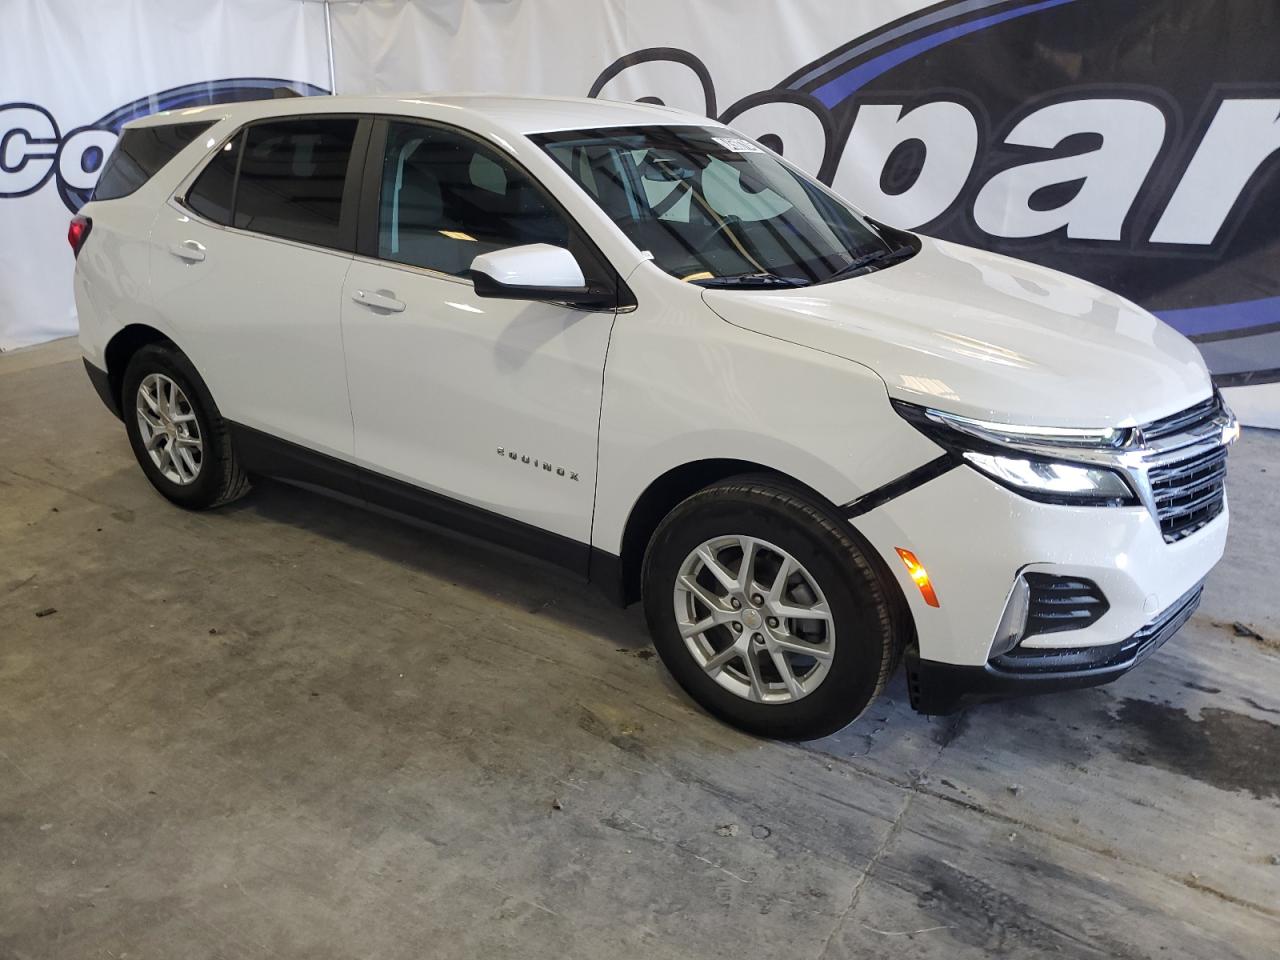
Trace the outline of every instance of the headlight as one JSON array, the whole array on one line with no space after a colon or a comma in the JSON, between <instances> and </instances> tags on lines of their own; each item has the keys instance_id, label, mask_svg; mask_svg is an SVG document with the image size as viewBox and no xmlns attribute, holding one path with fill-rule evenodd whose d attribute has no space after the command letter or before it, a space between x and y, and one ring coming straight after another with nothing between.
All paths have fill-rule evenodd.
<instances>
[{"instance_id":1,"label":"headlight","mask_svg":"<svg viewBox=\"0 0 1280 960\"><path fill-rule=\"evenodd\" d=\"M985 474L1006 486L1040 499L1040 493L1068 500L1093 501L1105 501L1104 505L1114 505L1133 500L1132 492L1125 481L1115 472L1105 468L971 451L965 451L962 455L965 460Z\"/></svg>"},{"instance_id":2,"label":"headlight","mask_svg":"<svg viewBox=\"0 0 1280 960\"><path fill-rule=\"evenodd\" d=\"M1117 428L1086 429L1024 426L977 420L896 401L892 402L897 412L945 449L991 479L1033 500L1061 504L1103 506L1129 506L1141 503L1122 473L1104 464L1088 461L1113 458L1128 439L1128 430Z\"/></svg>"}]
</instances>

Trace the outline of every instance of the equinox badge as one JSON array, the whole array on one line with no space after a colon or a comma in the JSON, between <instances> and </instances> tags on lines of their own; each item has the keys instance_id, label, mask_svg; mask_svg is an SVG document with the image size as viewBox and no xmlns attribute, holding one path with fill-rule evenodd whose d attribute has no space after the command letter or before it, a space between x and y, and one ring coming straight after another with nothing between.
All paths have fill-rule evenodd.
<instances>
[{"instance_id":1,"label":"equinox badge","mask_svg":"<svg viewBox=\"0 0 1280 960\"><path fill-rule=\"evenodd\" d=\"M578 472L569 470L546 461L533 458L526 454L520 454L515 451L509 450L499 445L496 449L499 456L504 456L513 461L521 462L565 478L575 481L580 481Z\"/></svg>"}]
</instances>

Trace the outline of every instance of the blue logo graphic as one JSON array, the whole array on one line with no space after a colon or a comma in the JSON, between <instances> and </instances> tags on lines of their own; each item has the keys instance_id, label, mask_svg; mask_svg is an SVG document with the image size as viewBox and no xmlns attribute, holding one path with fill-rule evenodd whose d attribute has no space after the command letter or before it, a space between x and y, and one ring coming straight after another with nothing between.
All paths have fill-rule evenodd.
<instances>
[{"instance_id":1,"label":"blue logo graphic","mask_svg":"<svg viewBox=\"0 0 1280 960\"><path fill-rule=\"evenodd\" d=\"M873 217L930 235L999 252L1082 276L1136 301L1197 342L1219 386L1280 382L1280 281L1266 268L1280 256L1280 228L1269 211L1280 205L1280 66L1268 37L1240 25L1266 21L1275 0L1237 0L1239 19L1228 21L1210 5L1167 5L1158 0L941 0L844 43L775 84L725 107L717 102L714 78L705 64L686 49L655 47L626 54L600 72L588 96L629 96L658 89L695 111L736 126L862 204ZM1107 122L1122 110L1142 123Z\"/></svg>"},{"instance_id":2,"label":"blue logo graphic","mask_svg":"<svg viewBox=\"0 0 1280 960\"><path fill-rule=\"evenodd\" d=\"M24 197L43 188L52 179L67 209L75 212L88 201L103 165L123 127L128 122L160 111L271 98L283 92L305 96L328 94L326 89L304 82L274 78L253 77L223 79L189 84L146 96L116 108L94 122L62 132L52 113L39 104L18 102L0 104L0 198Z\"/></svg>"}]
</instances>

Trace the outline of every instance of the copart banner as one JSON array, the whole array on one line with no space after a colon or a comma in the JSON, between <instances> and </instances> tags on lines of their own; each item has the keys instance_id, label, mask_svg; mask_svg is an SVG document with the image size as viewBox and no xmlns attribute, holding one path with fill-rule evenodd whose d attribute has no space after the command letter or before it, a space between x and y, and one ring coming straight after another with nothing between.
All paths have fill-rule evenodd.
<instances>
[{"instance_id":1,"label":"copart banner","mask_svg":"<svg viewBox=\"0 0 1280 960\"><path fill-rule=\"evenodd\" d=\"M1109 286L1152 310L1198 343L1211 369L1246 423L1280 427L1280 62L1274 54L1280 11L1274 0L970 0L861 2L746 0L333 0L333 55L339 92L481 90L656 100L731 122L823 179L871 214L901 226L1040 262ZM264 95L278 85L313 94L329 87L325 4L300 0L211 0L197 4L142 0L6 0L0 49L0 349L75 332L65 220L87 195L122 122L155 109Z\"/></svg>"},{"instance_id":2,"label":"copart banner","mask_svg":"<svg viewBox=\"0 0 1280 960\"><path fill-rule=\"evenodd\" d=\"M527 0L509 3L336 3L332 6L338 90L479 89L643 99L685 108L729 122L816 174L864 210L890 223L1042 263L1108 286L1153 311L1197 342L1220 385L1247 423L1280 427L1280 61L1280 5L1273 0L945 0L941 3L738 0Z\"/></svg>"},{"instance_id":3,"label":"copart banner","mask_svg":"<svg viewBox=\"0 0 1280 960\"><path fill-rule=\"evenodd\" d=\"M286 85L301 93L328 93L329 69L323 5L292 0L207 0L179 3L156 0L4 0L0 5L0 350L76 333L71 281L73 260L66 238L67 222L89 194L124 122L159 110L267 96Z\"/></svg>"}]
</instances>

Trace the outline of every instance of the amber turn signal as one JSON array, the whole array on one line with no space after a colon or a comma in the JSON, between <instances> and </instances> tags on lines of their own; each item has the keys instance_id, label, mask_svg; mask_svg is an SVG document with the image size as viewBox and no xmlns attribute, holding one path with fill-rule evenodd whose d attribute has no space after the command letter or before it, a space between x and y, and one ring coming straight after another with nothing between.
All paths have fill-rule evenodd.
<instances>
[{"instance_id":1,"label":"amber turn signal","mask_svg":"<svg viewBox=\"0 0 1280 960\"><path fill-rule=\"evenodd\" d=\"M898 547L896 551L902 560L911 578L918 588L923 598L928 605L934 607L941 606L930 580L929 575L925 568L911 551Z\"/></svg>"}]
</instances>

